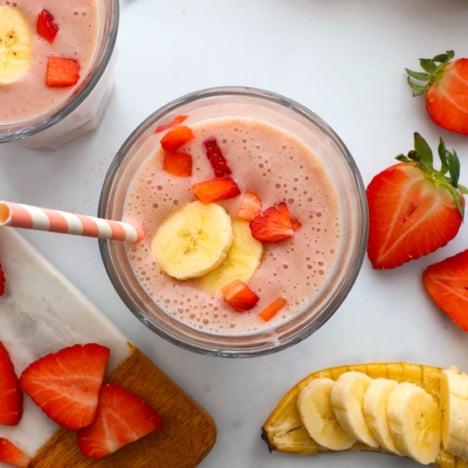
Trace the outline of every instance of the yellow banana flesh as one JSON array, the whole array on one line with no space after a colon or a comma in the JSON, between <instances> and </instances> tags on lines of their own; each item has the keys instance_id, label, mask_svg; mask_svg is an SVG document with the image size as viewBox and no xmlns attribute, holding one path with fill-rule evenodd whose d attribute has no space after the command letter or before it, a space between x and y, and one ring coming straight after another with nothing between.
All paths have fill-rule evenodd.
<instances>
[{"instance_id":1,"label":"yellow banana flesh","mask_svg":"<svg viewBox=\"0 0 468 468\"><path fill-rule=\"evenodd\" d=\"M388 363L374 363L347 365L334 367L321 370L312 373L300 381L286 393L272 412L262 427L262 437L267 443L270 451L278 451L306 455L310 455L331 451L319 445L310 437L301 420L297 407L297 399L300 392L311 380L321 377L331 378L335 380L343 373L349 371L363 372L372 378L380 377L395 380L399 382L411 382L423 388L434 397L436 402L440 404L441 369L437 367L401 362L392 362ZM468 468L468 463L442 449L434 465L442 468ZM352 446L350 450L379 452L383 450L374 448L359 442Z\"/></svg>"}]
</instances>

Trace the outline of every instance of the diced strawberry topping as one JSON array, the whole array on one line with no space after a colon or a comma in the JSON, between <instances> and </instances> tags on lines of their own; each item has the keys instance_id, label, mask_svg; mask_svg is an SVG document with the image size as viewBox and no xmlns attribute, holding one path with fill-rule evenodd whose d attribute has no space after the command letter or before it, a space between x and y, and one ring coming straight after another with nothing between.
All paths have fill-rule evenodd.
<instances>
[{"instance_id":1,"label":"diced strawberry topping","mask_svg":"<svg viewBox=\"0 0 468 468\"><path fill-rule=\"evenodd\" d=\"M23 468L27 467L30 461L30 457L27 455L18 447L9 440L0 436L0 462L4 462L16 467Z\"/></svg>"},{"instance_id":2,"label":"diced strawberry topping","mask_svg":"<svg viewBox=\"0 0 468 468\"><path fill-rule=\"evenodd\" d=\"M5 276L2 267L0 263L0 296L3 296L5 289L5 282L6 284Z\"/></svg>"},{"instance_id":3,"label":"diced strawberry topping","mask_svg":"<svg viewBox=\"0 0 468 468\"><path fill-rule=\"evenodd\" d=\"M155 133L159 133L167 130L177 125L179 125L185 121L188 117L188 115L178 115L173 118L170 122L157 126L154 132Z\"/></svg>"},{"instance_id":4,"label":"diced strawberry topping","mask_svg":"<svg viewBox=\"0 0 468 468\"><path fill-rule=\"evenodd\" d=\"M204 141L203 143L206 149L206 155L210 163L214 170L216 177L222 177L230 175L232 172L227 163L226 159L223 154L215 138L211 138Z\"/></svg>"},{"instance_id":5,"label":"diced strawberry topping","mask_svg":"<svg viewBox=\"0 0 468 468\"><path fill-rule=\"evenodd\" d=\"M163 149L167 151L176 151L186 143L194 138L194 134L190 127L184 126L176 126L167 132L162 138L160 143Z\"/></svg>"},{"instance_id":6,"label":"diced strawberry topping","mask_svg":"<svg viewBox=\"0 0 468 468\"><path fill-rule=\"evenodd\" d=\"M286 299L282 297L278 297L259 312L258 315L262 320L267 321L271 320L287 303Z\"/></svg>"},{"instance_id":7,"label":"diced strawberry topping","mask_svg":"<svg viewBox=\"0 0 468 468\"><path fill-rule=\"evenodd\" d=\"M261 242L272 243L281 241L289 238L293 236L295 231L287 204L284 202L280 202L265 210L263 213L255 217L250 223L251 232L253 237Z\"/></svg>"},{"instance_id":8,"label":"diced strawberry topping","mask_svg":"<svg viewBox=\"0 0 468 468\"><path fill-rule=\"evenodd\" d=\"M94 419L98 402L99 394L105 373L110 351L109 348L97 344L92 343L84 345L74 345L43 357L30 364L23 372L20 378L21 387L46 414L58 424L73 430L89 425Z\"/></svg>"},{"instance_id":9,"label":"diced strawberry topping","mask_svg":"<svg viewBox=\"0 0 468 468\"><path fill-rule=\"evenodd\" d=\"M18 424L23 413L23 394L20 387L18 378L8 352L3 343L0 341L0 424L9 425L14 425Z\"/></svg>"},{"instance_id":10,"label":"diced strawberry topping","mask_svg":"<svg viewBox=\"0 0 468 468\"><path fill-rule=\"evenodd\" d=\"M42 9L38 15L36 23L36 32L42 37L46 40L51 43L54 41L56 35L59 30L58 24L54 22L54 16L46 9Z\"/></svg>"},{"instance_id":11,"label":"diced strawberry topping","mask_svg":"<svg viewBox=\"0 0 468 468\"><path fill-rule=\"evenodd\" d=\"M50 87L67 87L75 85L78 81L80 76L80 64L76 59L56 56L50 56L48 58L46 74L46 85Z\"/></svg>"},{"instance_id":12,"label":"diced strawberry topping","mask_svg":"<svg viewBox=\"0 0 468 468\"><path fill-rule=\"evenodd\" d=\"M237 279L227 284L221 288L222 293L225 300L234 309L239 312L245 311L255 306L259 299L258 295L253 291L250 288L244 281Z\"/></svg>"},{"instance_id":13,"label":"diced strawberry topping","mask_svg":"<svg viewBox=\"0 0 468 468\"><path fill-rule=\"evenodd\" d=\"M192 172L192 158L191 154L187 153L179 152L171 152L167 151L164 153L163 164L163 169L167 172L175 176L183 177L187 177L191 176Z\"/></svg>"},{"instance_id":14,"label":"diced strawberry topping","mask_svg":"<svg viewBox=\"0 0 468 468\"><path fill-rule=\"evenodd\" d=\"M81 452L92 459L97 460L115 452L120 448L143 437L161 427L163 423L162 419L155 409L137 395L131 393L116 385L110 384L104 384L102 389L95 420L91 425L82 429L78 433L78 441Z\"/></svg>"},{"instance_id":15,"label":"diced strawberry topping","mask_svg":"<svg viewBox=\"0 0 468 468\"><path fill-rule=\"evenodd\" d=\"M262 212L262 201L258 194L248 191L243 194L237 213L237 217L238 217L247 221L251 221Z\"/></svg>"},{"instance_id":16,"label":"diced strawberry topping","mask_svg":"<svg viewBox=\"0 0 468 468\"><path fill-rule=\"evenodd\" d=\"M201 201L205 203L208 203L220 200L232 198L240 194L240 190L236 182L231 177L222 177L207 180L193 184L191 188L195 196Z\"/></svg>"}]
</instances>

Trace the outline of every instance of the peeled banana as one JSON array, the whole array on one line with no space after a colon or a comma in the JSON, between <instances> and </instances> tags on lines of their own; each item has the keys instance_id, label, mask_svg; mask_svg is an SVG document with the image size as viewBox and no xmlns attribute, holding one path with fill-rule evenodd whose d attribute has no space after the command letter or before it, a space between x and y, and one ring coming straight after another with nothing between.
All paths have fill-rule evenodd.
<instances>
[{"instance_id":1,"label":"peeled banana","mask_svg":"<svg viewBox=\"0 0 468 468\"><path fill-rule=\"evenodd\" d=\"M463 380L467 375L455 369L443 370L436 367L397 362L393 363L373 363L334 367L315 372L306 377L287 392L262 426L262 436L271 450L307 455L341 449L332 449L330 441L324 444L315 439L304 414L305 406L299 402L307 395L308 400L321 397L308 395L307 387L313 388L313 381L327 379L332 380L330 392L342 374L358 372L364 374L372 380L365 391L361 405L370 432L377 443L377 448L360 441L345 449L356 450L389 452L409 457L423 464L431 463L442 468L468 468L468 460L464 451L468 445L468 434L465 430L465 424L459 421L468 421L468 411L465 418L457 417L459 409L464 407L464 400L468 404L468 381L461 380L457 374L463 375ZM314 402L315 406L324 407L323 395L320 403ZM344 391L342 396L345 400L349 398ZM373 416L378 423L372 421Z\"/></svg>"},{"instance_id":2,"label":"peeled banana","mask_svg":"<svg viewBox=\"0 0 468 468\"><path fill-rule=\"evenodd\" d=\"M29 66L31 60L32 38L32 30L28 23L20 11L16 7L8 5L0 6L0 85L7 85L18 81L26 72Z\"/></svg>"}]
</instances>

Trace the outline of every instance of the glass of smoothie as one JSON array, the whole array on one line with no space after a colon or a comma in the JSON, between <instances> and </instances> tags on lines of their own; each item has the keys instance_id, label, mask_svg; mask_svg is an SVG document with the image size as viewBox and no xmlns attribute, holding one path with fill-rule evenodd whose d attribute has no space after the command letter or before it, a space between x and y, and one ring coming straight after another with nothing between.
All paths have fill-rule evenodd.
<instances>
[{"instance_id":1,"label":"glass of smoothie","mask_svg":"<svg viewBox=\"0 0 468 468\"><path fill-rule=\"evenodd\" d=\"M130 310L153 331L175 344L197 352L224 357L256 356L278 351L304 339L325 323L334 313L348 294L360 270L367 242L368 217L365 190L356 164L338 135L319 117L297 102L264 90L239 87L222 87L198 91L171 102L148 117L126 140L113 160L104 182L99 207L99 217L125 220L143 228L145 235L139 243L131 244L100 240L100 249L106 269L116 290Z\"/></svg>"},{"instance_id":2,"label":"glass of smoothie","mask_svg":"<svg viewBox=\"0 0 468 468\"><path fill-rule=\"evenodd\" d=\"M26 0L0 0L0 143L17 141L28 147L57 147L98 126L113 90L112 72L115 56L114 52L119 20L119 0L75 0L71 2L60 0L45 0L41 2Z\"/></svg>"}]
</instances>

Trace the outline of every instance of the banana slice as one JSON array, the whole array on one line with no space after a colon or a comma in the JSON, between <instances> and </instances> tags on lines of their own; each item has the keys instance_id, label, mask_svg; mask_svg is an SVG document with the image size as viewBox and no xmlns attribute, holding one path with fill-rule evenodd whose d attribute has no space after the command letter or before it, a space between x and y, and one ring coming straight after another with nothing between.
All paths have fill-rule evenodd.
<instances>
[{"instance_id":1,"label":"banana slice","mask_svg":"<svg viewBox=\"0 0 468 468\"><path fill-rule=\"evenodd\" d=\"M302 421L310 436L319 444L331 450L346 450L353 446L357 440L344 431L339 424L334 414L330 396L334 381L326 377L313 380L306 386L301 391L298 396L297 407Z\"/></svg>"},{"instance_id":2,"label":"banana slice","mask_svg":"<svg viewBox=\"0 0 468 468\"><path fill-rule=\"evenodd\" d=\"M263 253L263 244L252 237L249 222L238 219L234 219L232 222L233 240L232 245L225 259L220 266L206 275L200 278L200 284L205 288L212 292L219 292L222 287L236 279L239 279L246 282L250 279L260 264Z\"/></svg>"},{"instance_id":3,"label":"banana slice","mask_svg":"<svg viewBox=\"0 0 468 468\"><path fill-rule=\"evenodd\" d=\"M151 246L152 252L163 271L174 278L181 280L199 277L206 274L219 266L224 260L232 244L233 236L230 217L222 206L214 203L206 204L198 201L194 201L171 213L159 227L152 240Z\"/></svg>"},{"instance_id":4,"label":"banana slice","mask_svg":"<svg viewBox=\"0 0 468 468\"><path fill-rule=\"evenodd\" d=\"M379 445L383 449L395 454L400 454L396 446L390 433L387 416L387 403L390 393L394 390L397 385L396 381L384 378L377 378L372 380L364 395L363 402L363 409L365 418L370 431L372 435Z\"/></svg>"},{"instance_id":5,"label":"banana slice","mask_svg":"<svg viewBox=\"0 0 468 468\"><path fill-rule=\"evenodd\" d=\"M433 397L422 388L412 383L404 382L398 384L388 397L387 406L387 416L391 435L398 450L403 454L412 458L422 464L434 463L440 451L441 437L441 414L438 406Z\"/></svg>"},{"instance_id":6,"label":"banana slice","mask_svg":"<svg viewBox=\"0 0 468 468\"><path fill-rule=\"evenodd\" d=\"M32 36L32 31L23 15L16 7L7 5L5 6L0 6L0 85L5 85L13 83L19 80L26 72L29 66L31 60Z\"/></svg>"},{"instance_id":7,"label":"banana slice","mask_svg":"<svg viewBox=\"0 0 468 468\"><path fill-rule=\"evenodd\" d=\"M372 435L365 419L363 409L363 399L366 391L372 380L369 376L361 372L350 371L341 375L335 383L331 390L331 401L335 415L340 425L345 431L356 439L372 447L379 447L378 443Z\"/></svg>"},{"instance_id":8,"label":"banana slice","mask_svg":"<svg viewBox=\"0 0 468 468\"><path fill-rule=\"evenodd\" d=\"M442 441L444 449L453 454L463 459L468 461L468 375L455 367L451 367L442 371L441 380L441 395L442 423Z\"/></svg>"}]
</instances>

